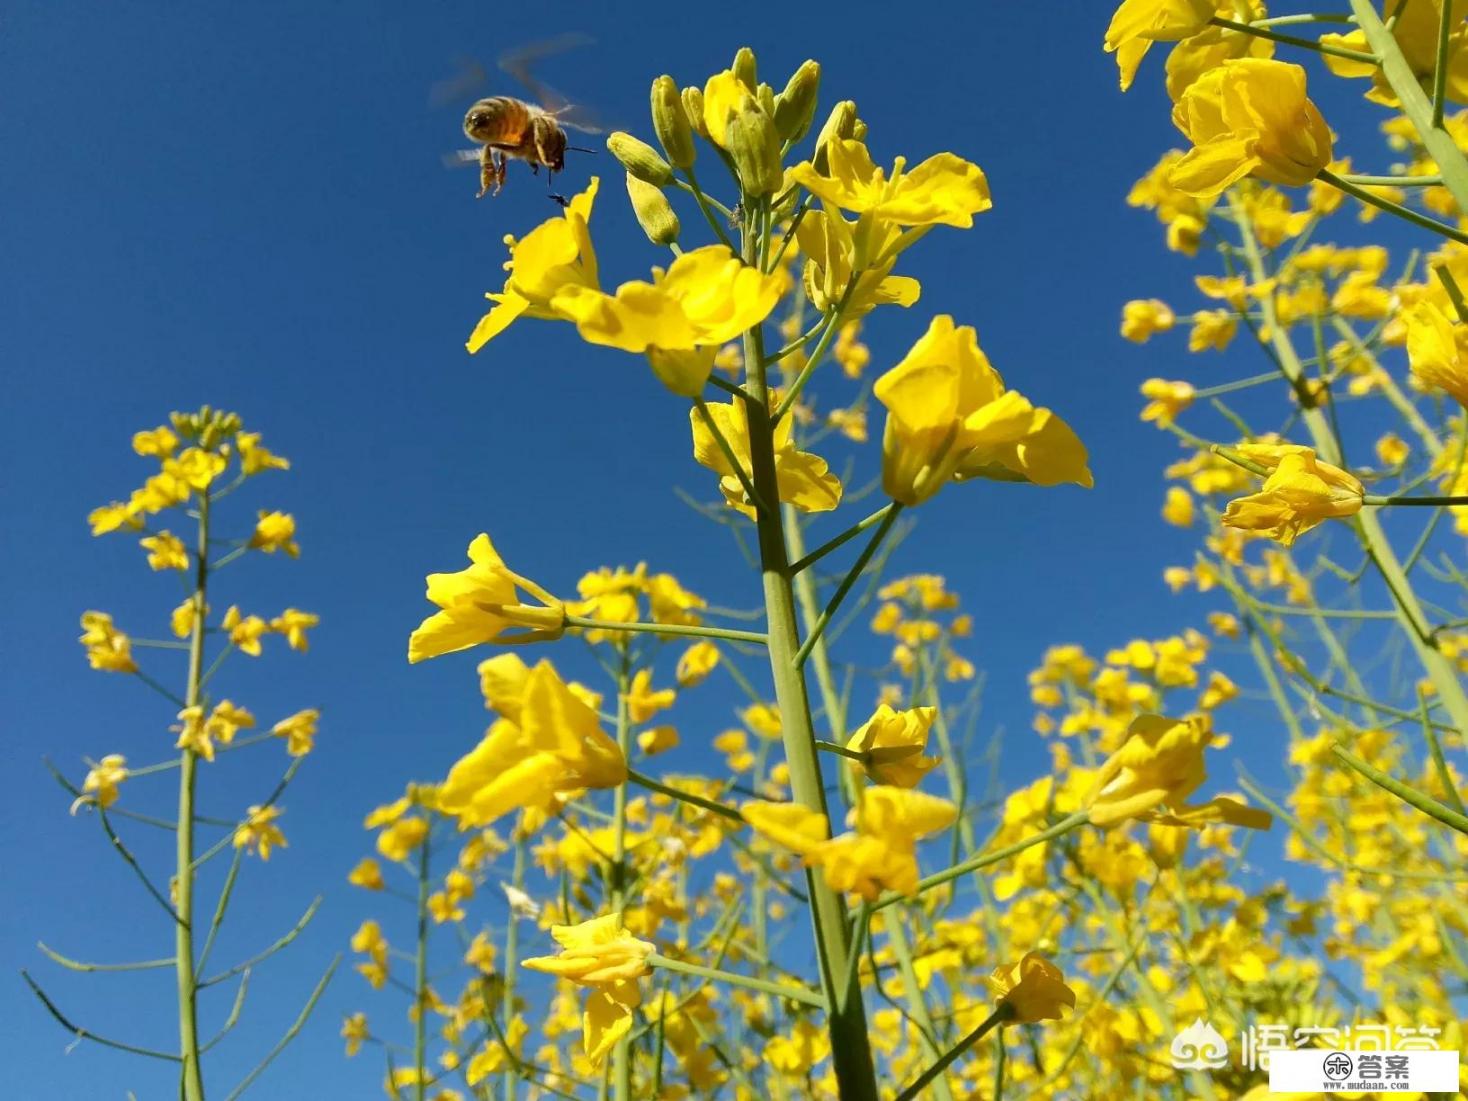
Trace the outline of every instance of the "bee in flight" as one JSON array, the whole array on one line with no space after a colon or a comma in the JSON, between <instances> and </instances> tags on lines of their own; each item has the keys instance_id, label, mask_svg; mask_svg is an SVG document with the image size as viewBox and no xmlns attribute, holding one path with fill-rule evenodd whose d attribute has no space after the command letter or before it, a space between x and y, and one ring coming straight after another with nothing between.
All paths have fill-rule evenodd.
<instances>
[{"instance_id":1,"label":"bee in flight","mask_svg":"<svg viewBox=\"0 0 1468 1101\"><path fill-rule=\"evenodd\" d=\"M554 174L563 170L566 150L595 151L567 144L567 129L597 134L601 130L586 123L579 112L554 90L536 80L530 71L531 62L548 54L590 41L582 36L570 35L526 48L501 58L498 67L514 76L538 97L539 104L503 94L480 99L467 110L463 126L465 135L480 146L477 150L464 150L452 156L451 163L480 165L480 199L487 193L498 194L505 182L508 160L515 159L527 162L535 173L545 166L550 187ZM475 83L482 81L483 71L476 66L468 78ZM465 82L461 81L442 90L446 95ZM564 205L566 200L552 191L552 198Z\"/></svg>"}]
</instances>

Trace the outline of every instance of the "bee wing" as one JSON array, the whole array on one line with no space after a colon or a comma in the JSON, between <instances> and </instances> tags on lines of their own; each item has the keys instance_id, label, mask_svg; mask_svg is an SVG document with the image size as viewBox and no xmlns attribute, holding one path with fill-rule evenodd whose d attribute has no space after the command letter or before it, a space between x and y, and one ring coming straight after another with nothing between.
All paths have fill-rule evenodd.
<instances>
[{"instance_id":1,"label":"bee wing","mask_svg":"<svg viewBox=\"0 0 1468 1101\"><path fill-rule=\"evenodd\" d=\"M552 112L560 125L564 128L590 134L599 134L605 132L605 127L595 115L587 109L578 105L568 104Z\"/></svg>"},{"instance_id":2,"label":"bee wing","mask_svg":"<svg viewBox=\"0 0 1468 1101\"><path fill-rule=\"evenodd\" d=\"M488 72L476 58L461 57L455 60L456 71L450 76L433 84L430 90L430 104L434 107L441 107L452 103L456 104L470 97L488 84Z\"/></svg>"},{"instance_id":3,"label":"bee wing","mask_svg":"<svg viewBox=\"0 0 1468 1101\"><path fill-rule=\"evenodd\" d=\"M498 61L499 68L516 79L529 91L540 106L554 114L568 106L567 98L534 76L533 68L540 60L575 48L592 44L594 40L587 34L580 32L569 32L552 38L529 44L501 55Z\"/></svg>"},{"instance_id":4,"label":"bee wing","mask_svg":"<svg viewBox=\"0 0 1468 1101\"><path fill-rule=\"evenodd\" d=\"M481 155L479 149L461 149L450 153L443 154L442 161L445 167L449 169L479 166Z\"/></svg>"}]
</instances>

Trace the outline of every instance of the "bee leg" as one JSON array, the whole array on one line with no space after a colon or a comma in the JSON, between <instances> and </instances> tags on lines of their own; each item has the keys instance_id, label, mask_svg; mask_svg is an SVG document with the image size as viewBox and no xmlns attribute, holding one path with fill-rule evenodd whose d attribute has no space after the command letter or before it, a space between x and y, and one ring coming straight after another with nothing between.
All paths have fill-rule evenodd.
<instances>
[{"instance_id":1,"label":"bee leg","mask_svg":"<svg viewBox=\"0 0 1468 1101\"><path fill-rule=\"evenodd\" d=\"M569 207L569 200L562 195L553 191L555 170L548 170L547 177L548 191L551 199L563 208Z\"/></svg>"},{"instance_id":2,"label":"bee leg","mask_svg":"<svg viewBox=\"0 0 1468 1101\"><path fill-rule=\"evenodd\" d=\"M494 185L493 194L498 195L505 182L507 161L503 154L497 151L493 154L494 162L494 175L493 179Z\"/></svg>"}]
</instances>

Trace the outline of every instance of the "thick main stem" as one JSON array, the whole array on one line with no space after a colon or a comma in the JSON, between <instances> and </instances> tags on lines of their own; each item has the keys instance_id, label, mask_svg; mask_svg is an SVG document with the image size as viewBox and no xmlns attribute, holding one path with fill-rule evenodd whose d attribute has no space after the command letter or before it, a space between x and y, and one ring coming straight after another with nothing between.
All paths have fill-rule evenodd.
<instances>
[{"instance_id":1,"label":"thick main stem","mask_svg":"<svg viewBox=\"0 0 1468 1101\"><path fill-rule=\"evenodd\" d=\"M181 1069L180 1093L184 1101L203 1101L204 1095L200 1058L197 1017L198 982L193 937L194 868L194 802L197 756L191 746L181 750L178 812L176 821L175 922L175 962ZM206 597L209 568L209 496L207 490L200 493L196 559L196 579L185 704L189 708L200 704L204 654Z\"/></svg>"},{"instance_id":2,"label":"thick main stem","mask_svg":"<svg viewBox=\"0 0 1468 1101\"><path fill-rule=\"evenodd\" d=\"M767 622L768 648L793 800L829 818L804 677L796 658L799 642L784 531L778 503L757 511L757 525ZM818 873L806 872L822 985L828 1005L828 1025L835 1069L841 1101L875 1101L878 1095L864 1008L858 983L844 983L851 946L845 904ZM779 497L761 332L757 327L744 334L744 358L749 367L747 411L754 484L763 501L778 502ZM744 261L752 266L758 254L758 236L745 231Z\"/></svg>"},{"instance_id":3,"label":"thick main stem","mask_svg":"<svg viewBox=\"0 0 1468 1101\"><path fill-rule=\"evenodd\" d=\"M621 912L627 904L626 891L627 879L626 850L627 780L614 789L614 853L609 879L611 910ZM631 728L628 699L631 683L630 656L628 646L620 647L621 655L618 673L617 742L624 760L630 756ZM631 1101L631 1060L630 1035L623 1035L614 1047L612 1071L615 1101Z\"/></svg>"}]
</instances>

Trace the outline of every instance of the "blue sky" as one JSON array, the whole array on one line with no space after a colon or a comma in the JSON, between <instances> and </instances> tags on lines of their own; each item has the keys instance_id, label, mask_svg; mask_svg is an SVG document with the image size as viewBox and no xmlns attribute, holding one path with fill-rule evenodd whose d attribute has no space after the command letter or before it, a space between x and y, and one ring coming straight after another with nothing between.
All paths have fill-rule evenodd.
<instances>
[{"instance_id":1,"label":"blue sky","mask_svg":"<svg viewBox=\"0 0 1468 1101\"><path fill-rule=\"evenodd\" d=\"M169 707L128 679L88 672L75 636L81 611L104 607L137 634L158 634L177 596L172 578L148 574L131 539L90 537L85 513L137 484L147 469L127 449L132 432L204 402L236 410L295 466L231 502L238 525L263 506L295 512L305 553L297 564L255 555L221 579L261 612L294 604L322 614L310 653L231 663L219 690L268 718L316 705L325 713L317 749L285 800L290 848L249 876L218 960L247 955L290 925L315 893L326 895L318 920L293 950L257 975L243 1026L214 1065L220 1087L251 1065L368 908L342 877L370 843L359 819L412 778L434 779L477 738L485 721L468 654L409 669L405 636L423 613L422 574L458 567L471 536L488 529L512 564L562 592L595 565L646 560L722 604L749 606L755 595L726 536L678 503L673 485L709 497L712 480L690 460L686 411L632 357L579 345L569 327L522 322L471 361L461 344L501 275L504 233L522 233L553 212L541 184L515 165L503 196L475 203L473 173L444 172L439 155L460 145L461 104L431 108L428 92L462 54L484 56L571 29L597 43L547 64L543 74L614 124L648 136L647 85L662 71L699 84L747 41L775 86L807 55L824 63L823 104L855 97L879 161L952 149L985 167L996 203L970 233L936 230L903 263L925 288L916 308L879 314L867 332L878 369L894 363L938 311L972 325L1009 384L1062 413L1092 447L1095 491L982 485L952 488L926 506L894 569L943 572L977 620L971 656L989 675L986 722L1005 728L1005 778L1026 780L1044 766L1022 679L1049 643L1078 640L1093 649L1202 622L1204 603L1167 597L1159 572L1184 556L1191 539L1157 520L1170 440L1137 424L1137 384L1150 374L1202 376L1177 341L1135 349L1116 335L1123 300L1185 290L1192 266L1162 250L1156 222L1122 203L1130 182L1175 142L1156 60L1126 99L1099 44L1107 12L1062 21L1050 4L940 5L894 20L891 5L755 5L759 18L728 20L696 5L641 4L632 20L611 5L189 5L13 3L0 16L0 142L10 153L0 180L0 251L10 259L0 330L9 394L0 413L9 505L4 538L7 798L0 805L0 849L7 900L0 918L0 1053L11 1098L163 1097L174 1088L169 1070L87 1046L72 1052L14 975L31 966L82 1024L144 1043L171 1043L169 974L95 978L60 973L31 947L39 938L72 955L105 959L167 955L166 926L85 815L74 819L40 763L44 754L78 775L82 758L120 750L139 763L165 756ZM373 1095L382 1069L371 1055L345 1063L335 1034L343 1012L369 1003L364 983L344 970L305 1032L258 1091L279 1100ZM593 225L606 283L640 276L659 258L637 230L609 156L570 155L564 189L599 171L606 179ZM245 795L206 786L205 803L226 813L271 782L280 754L263 754L233 774ZM1241 744L1274 738L1267 711L1241 706L1231 724ZM728 717L713 705L679 718L687 744ZM1247 353L1207 363L1219 382L1261 369ZM161 679L181 672L149 654ZM707 761L692 747L677 764Z\"/></svg>"}]
</instances>

